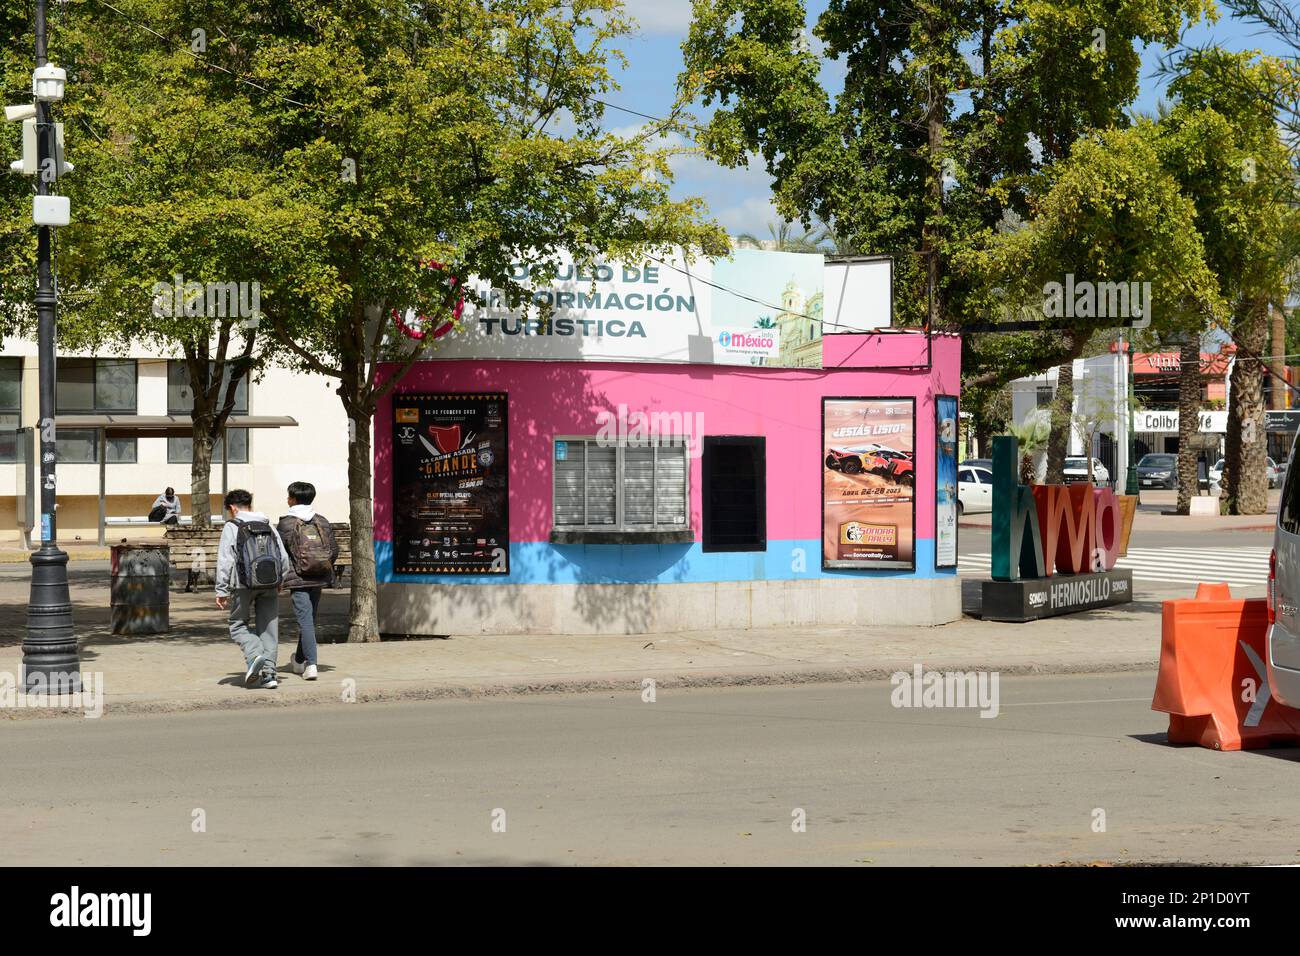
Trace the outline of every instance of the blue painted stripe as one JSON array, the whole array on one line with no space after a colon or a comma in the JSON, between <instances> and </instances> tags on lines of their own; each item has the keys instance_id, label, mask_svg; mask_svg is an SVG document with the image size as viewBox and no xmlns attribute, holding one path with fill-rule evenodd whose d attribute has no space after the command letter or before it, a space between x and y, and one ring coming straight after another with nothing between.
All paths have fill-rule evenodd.
<instances>
[{"instance_id":1,"label":"blue painted stripe","mask_svg":"<svg viewBox=\"0 0 1300 956\"><path fill-rule=\"evenodd\" d=\"M822 570L820 539L769 542L766 552L703 553L700 543L674 545L554 545L543 541L510 544L510 575L394 574L392 541L378 539L374 544L378 581L386 583L451 584L486 584L674 583L862 577L936 578L956 575L955 569L934 570L934 539L919 539L916 543L917 570Z\"/></svg>"}]
</instances>

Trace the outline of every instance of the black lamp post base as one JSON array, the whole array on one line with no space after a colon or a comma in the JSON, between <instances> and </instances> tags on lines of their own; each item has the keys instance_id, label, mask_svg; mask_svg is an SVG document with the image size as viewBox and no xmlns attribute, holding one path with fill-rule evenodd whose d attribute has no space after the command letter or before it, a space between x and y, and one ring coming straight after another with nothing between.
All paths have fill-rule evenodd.
<instances>
[{"instance_id":1,"label":"black lamp post base","mask_svg":"<svg viewBox=\"0 0 1300 956\"><path fill-rule=\"evenodd\" d=\"M77 693L81 686L80 664L77 640L74 634L67 568L68 554L52 545L47 545L31 555L32 573L28 613L27 635L23 645L22 684L27 693Z\"/></svg>"}]
</instances>

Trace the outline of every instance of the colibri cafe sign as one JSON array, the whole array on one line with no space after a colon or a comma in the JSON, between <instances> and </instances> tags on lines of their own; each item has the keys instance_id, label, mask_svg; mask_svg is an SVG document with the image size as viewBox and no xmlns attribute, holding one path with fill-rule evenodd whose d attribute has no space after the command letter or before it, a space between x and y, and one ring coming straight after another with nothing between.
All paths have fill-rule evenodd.
<instances>
[{"instance_id":1,"label":"colibri cafe sign","mask_svg":"<svg viewBox=\"0 0 1300 956\"><path fill-rule=\"evenodd\" d=\"M986 620L1024 621L1127 602L1132 599L1132 571L1114 568L1119 555L1122 520L1118 499L1111 488L1096 488L1088 483L1025 486L1018 483L1018 442L1013 436L997 436L993 442L992 580L982 583L982 615Z\"/></svg>"},{"instance_id":2,"label":"colibri cafe sign","mask_svg":"<svg viewBox=\"0 0 1300 956\"><path fill-rule=\"evenodd\" d=\"M1139 410L1134 413L1134 432L1177 432L1179 428L1179 411L1170 411ZM1200 411L1198 415L1198 430L1202 433L1226 433L1227 411Z\"/></svg>"},{"instance_id":3,"label":"colibri cafe sign","mask_svg":"<svg viewBox=\"0 0 1300 956\"><path fill-rule=\"evenodd\" d=\"M570 253L562 253L550 280L537 267L522 261L514 264L510 277L528 291L524 297L471 276L465 284L465 307L458 327L432 342L431 359L577 360L717 364L779 364L781 324L796 320L820 324L824 261L821 255L737 249L729 259L688 261L683 251L632 261L599 260L590 264L577 264ZM402 323L417 326L419 317L407 316Z\"/></svg>"}]
</instances>

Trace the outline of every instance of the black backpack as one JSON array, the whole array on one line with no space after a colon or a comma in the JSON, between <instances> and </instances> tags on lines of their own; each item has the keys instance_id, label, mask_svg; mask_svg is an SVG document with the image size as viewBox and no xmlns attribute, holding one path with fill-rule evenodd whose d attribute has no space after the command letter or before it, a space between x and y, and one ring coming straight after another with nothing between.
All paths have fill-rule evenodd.
<instances>
[{"instance_id":1,"label":"black backpack","mask_svg":"<svg viewBox=\"0 0 1300 956\"><path fill-rule=\"evenodd\" d=\"M251 590L273 590L279 588L283 579L281 550L270 524L264 521L239 521L236 540L236 567L241 586Z\"/></svg>"}]
</instances>

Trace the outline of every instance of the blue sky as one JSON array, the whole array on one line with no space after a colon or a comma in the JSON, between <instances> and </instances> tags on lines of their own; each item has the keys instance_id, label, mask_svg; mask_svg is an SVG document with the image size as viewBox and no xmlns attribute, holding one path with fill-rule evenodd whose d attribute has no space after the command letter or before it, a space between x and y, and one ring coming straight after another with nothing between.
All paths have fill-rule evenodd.
<instances>
[{"instance_id":1,"label":"blue sky","mask_svg":"<svg viewBox=\"0 0 1300 956\"><path fill-rule=\"evenodd\" d=\"M665 116L674 99L676 78L682 66L680 46L686 35L690 19L690 0L626 0L627 8L640 24L640 31L620 44L629 59L628 68L617 76L622 88L605 98L611 102L652 115ZM746 169L725 169L700 158L688 157L679 162L673 191L676 196L701 196L707 201L711 215L733 234L748 231L765 238L768 223L776 219L770 200L770 181L758 164ZM1213 41L1233 50L1256 49L1281 55L1286 52L1276 39L1260 32L1258 27L1223 15L1216 25L1197 25L1185 34L1188 45L1200 45ZM1140 110L1152 111L1164 90L1165 82L1156 72L1164 47L1151 47L1144 52L1141 93L1135 107ZM634 116L610 109L606 125L624 130L640 130L642 121ZM808 0L810 29L826 6L825 0Z\"/></svg>"}]
</instances>

